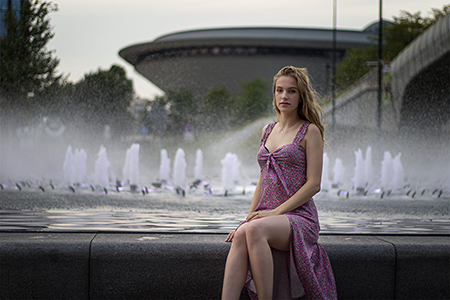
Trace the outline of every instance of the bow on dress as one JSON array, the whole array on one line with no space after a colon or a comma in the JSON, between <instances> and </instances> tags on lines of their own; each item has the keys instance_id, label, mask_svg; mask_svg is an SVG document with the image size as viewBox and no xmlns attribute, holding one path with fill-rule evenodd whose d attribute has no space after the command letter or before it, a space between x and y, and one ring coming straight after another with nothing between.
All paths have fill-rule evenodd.
<instances>
[{"instance_id":1,"label":"bow on dress","mask_svg":"<svg viewBox=\"0 0 450 300\"><path fill-rule=\"evenodd\" d=\"M281 149L282 148L281 147L274 151L274 152L270 153L266 147L266 154L263 153L262 155L266 160L265 169L264 171L268 172L271 165L272 165L274 171L277 176L281 182L288 195L290 195L289 189L288 189L286 181L284 177L284 174L281 169L278 163L278 160L282 160L286 158L285 152L281 151L277 151Z\"/></svg>"}]
</instances>

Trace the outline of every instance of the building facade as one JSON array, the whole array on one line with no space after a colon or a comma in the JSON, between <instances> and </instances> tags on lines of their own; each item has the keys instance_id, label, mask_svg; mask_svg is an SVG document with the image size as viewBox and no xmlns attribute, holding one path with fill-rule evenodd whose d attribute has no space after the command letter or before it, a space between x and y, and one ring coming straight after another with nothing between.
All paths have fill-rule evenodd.
<instances>
[{"instance_id":1,"label":"building facade","mask_svg":"<svg viewBox=\"0 0 450 300\"><path fill-rule=\"evenodd\" d=\"M198 96L205 95L213 87L225 86L232 92L239 91L241 81L250 81L256 77L261 78L270 82L278 70L287 65L307 68L311 76L316 90L321 94L327 94L330 90L333 51L336 51L337 62L344 57L346 50L353 48L367 47L373 43L369 38L374 35L378 22L361 31L345 30L336 30L336 47L333 49L333 30L324 29L302 28L224 28L197 30L181 32L165 35L150 42L128 46L120 50L119 55L128 62L133 65L138 72L164 91L181 88L192 90Z\"/></svg>"}]
</instances>

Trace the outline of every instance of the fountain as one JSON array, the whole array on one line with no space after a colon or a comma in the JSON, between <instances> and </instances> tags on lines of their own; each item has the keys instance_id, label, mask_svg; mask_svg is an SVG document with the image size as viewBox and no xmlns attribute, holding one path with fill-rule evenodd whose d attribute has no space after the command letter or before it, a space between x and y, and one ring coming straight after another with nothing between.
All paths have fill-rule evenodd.
<instances>
[{"instance_id":1,"label":"fountain","mask_svg":"<svg viewBox=\"0 0 450 300\"><path fill-rule=\"evenodd\" d=\"M185 195L186 168L187 164L186 163L184 150L180 148L178 148L178 149L175 156L173 174L174 179L173 184L176 190L177 194Z\"/></svg>"},{"instance_id":2,"label":"fountain","mask_svg":"<svg viewBox=\"0 0 450 300\"><path fill-rule=\"evenodd\" d=\"M366 152L366 156L364 162L364 170L365 186L369 188L373 183L373 175L372 156L372 148L369 146L368 145Z\"/></svg>"},{"instance_id":3,"label":"fountain","mask_svg":"<svg viewBox=\"0 0 450 300\"><path fill-rule=\"evenodd\" d=\"M124 165L122 169L122 173L124 184L130 184L129 180L130 178L130 173L131 155L131 150L129 147L126 151L125 160Z\"/></svg>"},{"instance_id":4,"label":"fountain","mask_svg":"<svg viewBox=\"0 0 450 300\"><path fill-rule=\"evenodd\" d=\"M383 159L381 165L381 187L384 191L388 191L391 190L392 186L393 165L392 161L392 157L389 151L385 151L384 154Z\"/></svg>"},{"instance_id":5,"label":"fountain","mask_svg":"<svg viewBox=\"0 0 450 300\"><path fill-rule=\"evenodd\" d=\"M366 157L364 160L361 148L354 152L355 154L355 158L354 189L357 193L366 195L368 193L369 189L373 183L373 177L372 154L372 148L368 145L366 152Z\"/></svg>"},{"instance_id":6,"label":"fountain","mask_svg":"<svg viewBox=\"0 0 450 300\"><path fill-rule=\"evenodd\" d=\"M87 168L86 165L87 155L84 149L83 148L79 150L78 147L75 151L74 160L74 179L75 185L79 186L83 184L85 182L86 178L86 172Z\"/></svg>"},{"instance_id":7,"label":"fountain","mask_svg":"<svg viewBox=\"0 0 450 300\"><path fill-rule=\"evenodd\" d=\"M393 190L397 190L402 191L404 188L404 174L403 167L401 161L401 153L400 153L393 159L392 164L393 169L392 188Z\"/></svg>"},{"instance_id":8,"label":"fountain","mask_svg":"<svg viewBox=\"0 0 450 300\"><path fill-rule=\"evenodd\" d=\"M161 159L159 173L160 178L160 182L165 183L165 182L169 182L170 178L170 161L172 161L168 158L168 154L166 149L162 149L160 152L160 157Z\"/></svg>"},{"instance_id":9,"label":"fountain","mask_svg":"<svg viewBox=\"0 0 450 300\"><path fill-rule=\"evenodd\" d=\"M354 171L355 171L354 176L354 189L358 194L362 194L364 192L365 188L365 184L366 180L365 179L365 172L364 167L365 165L361 149L358 149L355 153L356 159Z\"/></svg>"},{"instance_id":10,"label":"fountain","mask_svg":"<svg viewBox=\"0 0 450 300\"><path fill-rule=\"evenodd\" d=\"M323 155L323 164L322 173L321 186L321 190L326 192L330 190L331 186L331 184L329 180L329 170L328 172L329 166L329 158L326 152L324 152Z\"/></svg>"},{"instance_id":11,"label":"fountain","mask_svg":"<svg viewBox=\"0 0 450 300\"><path fill-rule=\"evenodd\" d=\"M213 193L209 185L209 183L205 182L202 181L203 177L203 153L201 149L197 149L196 154L195 160L194 175L194 180L190 187L190 191L196 193L199 189L202 186L209 194Z\"/></svg>"},{"instance_id":12,"label":"fountain","mask_svg":"<svg viewBox=\"0 0 450 300\"><path fill-rule=\"evenodd\" d=\"M136 191L139 185L139 155L140 145L136 143L133 143L130 148L127 149L126 154L124 166L122 170L124 182L130 185L130 189L132 192Z\"/></svg>"},{"instance_id":13,"label":"fountain","mask_svg":"<svg viewBox=\"0 0 450 300\"><path fill-rule=\"evenodd\" d=\"M201 181L202 179L203 160L203 153L201 149L197 149L196 154L195 167L194 171L195 177L195 181Z\"/></svg>"},{"instance_id":14,"label":"fountain","mask_svg":"<svg viewBox=\"0 0 450 300\"><path fill-rule=\"evenodd\" d=\"M241 164L236 154L232 153L226 153L225 158L221 160L222 168L222 173L221 171L222 179L222 187L224 191L225 197L235 190L235 184L237 184L239 180L239 168Z\"/></svg>"},{"instance_id":15,"label":"fountain","mask_svg":"<svg viewBox=\"0 0 450 300\"><path fill-rule=\"evenodd\" d=\"M84 149L76 150L73 156L71 146L66 149L63 167L64 182L74 184L69 188L73 193L73 199L81 199L90 191L76 188L86 182L93 190L98 189L108 194L109 202L113 209L110 217L105 217L106 211L99 217L109 222L112 229L127 226L120 220L115 224L116 218L124 218L122 210L130 212L130 231L134 228L148 228L149 221L157 224L151 230L163 230L168 218L173 222L179 223L180 228L196 229L196 222L205 222L214 229L214 222L191 220L192 213L182 209L188 202L189 210L199 211L198 219L207 220L206 215L217 213L219 222L225 224L234 223L220 230L226 231L242 218L236 216L248 209L257 180L252 177L248 179L247 174L243 173L246 180L254 183L246 187L239 186L241 163L236 153L226 152L224 157L220 160L221 164L214 164L217 159L210 150L204 157L201 149L187 153L181 148L176 151L171 178L170 160L166 149L160 150L161 158L159 169L159 184L163 184L164 189L148 190L141 196L135 193L115 193L115 189L109 190L110 184L115 181L114 168L114 159L110 163L105 146L101 146L96 158L92 176L86 177L86 168L87 155ZM382 163L372 165L372 148L368 147L364 158L361 149L355 151L355 175L345 174L345 169L352 169L352 163L347 162L344 168L344 160L335 157L333 171L333 181L329 179L330 157L328 152L323 154L322 192L314 198L325 219L322 223L325 231L339 230L334 228L347 228L348 222L352 222L353 210L359 211L356 205L360 203L371 211L384 202L386 197L395 197L396 203L421 196L431 199L438 199L446 196L448 192L445 188L445 181L440 189L432 189L429 193L412 191L409 195L404 190L406 179L400 152L394 159L386 150ZM127 148L123 168L123 179L128 185L144 186L150 179L149 174L158 174L157 170L144 172L144 176L140 177L139 152L148 150L136 143ZM96 226L94 220L91 225L81 225L82 220L97 219L98 211L83 208L82 217L71 221L78 226ZM33 189L33 183L29 180L15 182L16 193L25 193ZM212 180L208 183L204 182L203 166L205 157L208 162L208 175ZM194 164L192 174L186 174L186 153ZM185 191L186 180L201 181L200 185ZM89 196L89 205L101 200L99 193L94 193ZM373 167L381 167L380 178L372 179ZM155 205L173 213L168 215L153 211ZM143 213L131 212L131 209L141 210L150 206L152 212L147 211ZM221 166L219 175L210 172L216 165ZM45 193L49 192L42 183L38 189ZM220 212L224 209L233 211L231 216ZM60 225L52 223L52 228L59 228L65 224L62 220ZM5 184L0 187L7 190L14 189L14 185L9 187ZM208 196L215 197L206 202L200 199ZM118 157L123 151L117 151L110 157ZM373 230L370 221L364 220L369 224L366 231ZM176 197L174 190L186 197ZM340 203L329 212L329 206ZM62 189L57 189L51 193L61 193ZM345 211L345 218L341 219L342 215L341 209ZM200 212L206 209L209 211L204 215ZM357 185L362 187L361 191L356 190ZM179 218L179 214L191 217ZM46 197L43 193L42 199L45 203ZM222 195L229 196L225 198L216 197ZM410 203L403 207L408 210ZM134 227L135 220L140 223ZM135 206L139 198L140 205ZM332 199L339 199L339 201L328 201ZM64 210L58 213L64 216ZM202 184L206 189L199 189ZM215 187L216 182L221 187ZM439 206L445 202L438 202ZM173 184L168 180L172 178ZM428 219L437 218L433 216Z\"/></svg>"},{"instance_id":16,"label":"fountain","mask_svg":"<svg viewBox=\"0 0 450 300\"><path fill-rule=\"evenodd\" d=\"M344 178L345 168L344 168L342 160L340 158L336 158L335 161L335 163L333 169L333 175L334 173L333 180L333 187L336 188L342 186L344 182Z\"/></svg>"},{"instance_id":17,"label":"fountain","mask_svg":"<svg viewBox=\"0 0 450 300\"><path fill-rule=\"evenodd\" d=\"M67 186L72 186L74 181L74 158L71 145L69 145L67 149L63 166L64 178L65 184L69 185Z\"/></svg>"},{"instance_id":18,"label":"fountain","mask_svg":"<svg viewBox=\"0 0 450 300\"><path fill-rule=\"evenodd\" d=\"M110 162L109 162L107 154L106 149L102 144L97 155L98 157L96 161L95 160L94 179L94 183L96 187L102 187L105 191L108 189L109 185L109 172Z\"/></svg>"},{"instance_id":19,"label":"fountain","mask_svg":"<svg viewBox=\"0 0 450 300\"><path fill-rule=\"evenodd\" d=\"M101 228L94 221L100 219L110 222L102 228L137 230L168 230L173 223L178 231L206 228L212 232L226 232L243 218L251 202L258 178L259 170L255 157L258 150L261 129L264 119L233 133L228 133L220 140L215 140L200 150L197 144L174 145L169 138L167 150L148 142L128 144L127 140L120 141L108 140L107 149L94 140L81 140L68 138L56 140L33 138L34 149L21 145L19 140L6 152L2 151L1 177L0 188L6 197L23 197L26 206L27 193L34 192L32 198L43 202L43 210L50 209L42 213L44 222L51 222L51 228L63 228L69 223L84 229ZM450 164L441 164L447 168L438 181L417 169L411 167L412 155L407 150L401 152L394 142L382 157L382 147L388 143L366 148L365 156L359 145L346 144L344 149L331 148L323 154L323 165L321 191L315 198L322 220L323 230L327 232L352 230L355 218L368 226L361 230L361 224L355 225L359 231L370 232L381 223L374 222L383 218L398 219L398 223L392 222L392 230L397 230L396 224L405 223L406 218L414 218L416 214L398 213L398 206L391 212L390 202L398 204L406 211L418 203L416 199L428 201L445 213L445 202L450 194ZM428 226L447 226L449 220L432 214L425 225L413 225L422 229ZM52 206L50 193L60 195L71 204L60 210L61 202L56 207ZM126 186L142 187L142 194L122 192ZM111 185L116 183L114 171L120 170L121 187L112 190ZM11 202L18 214L28 214L16 207L22 201ZM36 166L26 172L27 162L35 162ZM16 154L12 164L4 155ZM5 164L9 166L19 166L5 173ZM156 188L147 190L146 183L152 183ZM168 153L175 153L172 166ZM71 214L75 216L67 223L64 218ZM104 195L95 190L109 194L106 204ZM179 198L174 191L185 196ZM244 187L240 182L251 183ZM93 192L84 188L89 185ZM72 193L67 194L67 185ZM51 209L59 209L58 214ZM423 177L431 178L424 182ZM391 156L392 151L399 154ZM417 223L424 222L422 217ZM160 159L156 154L160 150ZM189 190L185 187L189 181ZM82 220L93 220L86 223Z\"/></svg>"}]
</instances>

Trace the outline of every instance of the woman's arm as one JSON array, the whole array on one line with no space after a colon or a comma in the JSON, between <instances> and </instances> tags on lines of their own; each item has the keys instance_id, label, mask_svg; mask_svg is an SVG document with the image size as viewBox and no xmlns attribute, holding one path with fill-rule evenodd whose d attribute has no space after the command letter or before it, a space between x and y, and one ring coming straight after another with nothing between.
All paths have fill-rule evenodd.
<instances>
[{"instance_id":1,"label":"woman's arm","mask_svg":"<svg viewBox=\"0 0 450 300\"><path fill-rule=\"evenodd\" d=\"M252 201L248 214L246 218L246 222L253 218L254 214L255 214L255 210L259 202L261 193L261 179L260 176L256 187L254 192ZM231 242L237 229L238 229L240 225L236 229L231 232L230 232L225 241L227 242ZM263 128L262 133L263 136L267 126L267 125Z\"/></svg>"},{"instance_id":2,"label":"woman's arm","mask_svg":"<svg viewBox=\"0 0 450 300\"><path fill-rule=\"evenodd\" d=\"M248 222L248 219L249 215L255 211L256 207L259 202L261 193L261 178L259 178L257 185L255 189L255 190L252 201L247 218L246 218Z\"/></svg>"},{"instance_id":3,"label":"woman's arm","mask_svg":"<svg viewBox=\"0 0 450 300\"><path fill-rule=\"evenodd\" d=\"M260 176L256 187L255 190L252 201L247 218L245 219L248 221L251 214L255 211L256 207L259 202L261 193L261 178ZM268 125L266 125L262 130L262 137L263 137L265 132Z\"/></svg>"}]
</instances>

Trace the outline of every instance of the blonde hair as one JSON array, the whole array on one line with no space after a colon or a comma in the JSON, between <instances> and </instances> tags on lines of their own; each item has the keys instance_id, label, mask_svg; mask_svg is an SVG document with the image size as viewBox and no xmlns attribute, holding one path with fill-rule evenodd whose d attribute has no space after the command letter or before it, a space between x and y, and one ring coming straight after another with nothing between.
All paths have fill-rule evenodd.
<instances>
[{"instance_id":1,"label":"blonde hair","mask_svg":"<svg viewBox=\"0 0 450 300\"><path fill-rule=\"evenodd\" d=\"M277 80L281 77L286 76L290 76L296 79L297 84L300 94L300 104L298 107L298 114L300 118L315 124L319 129L324 143L324 125L322 121L325 116L323 109L320 106L317 101L317 93L311 85L306 68L299 68L291 66L286 66L279 71L274 77L273 82L273 106L278 118L280 111L276 105L275 94Z\"/></svg>"}]
</instances>

